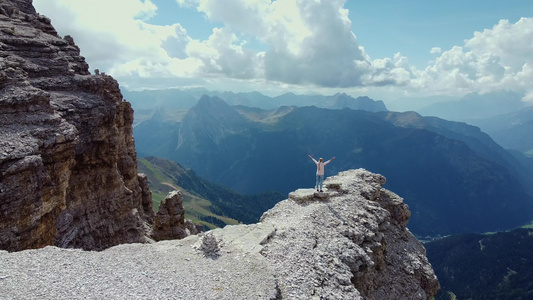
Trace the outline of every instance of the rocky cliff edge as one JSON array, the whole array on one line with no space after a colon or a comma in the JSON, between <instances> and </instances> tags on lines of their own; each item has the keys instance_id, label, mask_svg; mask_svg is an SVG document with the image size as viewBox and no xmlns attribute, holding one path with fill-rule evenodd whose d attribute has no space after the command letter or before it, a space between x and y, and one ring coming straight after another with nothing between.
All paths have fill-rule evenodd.
<instances>
[{"instance_id":1,"label":"rocky cliff edge","mask_svg":"<svg viewBox=\"0 0 533 300\"><path fill-rule=\"evenodd\" d=\"M123 100L118 83L111 77L104 74L91 75L87 65L72 37L60 38L48 18L37 14L30 0L1 0L0 8L0 249L12 251L52 245L96 250L127 242L146 242L151 228L146 226L154 216L147 178L137 174L136 157L132 132L133 111L129 103Z\"/></svg>"},{"instance_id":2,"label":"rocky cliff edge","mask_svg":"<svg viewBox=\"0 0 533 300\"><path fill-rule=\"evenodd\" d=\"M122 299L377 299L431 299L437 292L439 284L425 256L425 249L406 228L410 212L399 196L381 187L385 182L385 177L361 169L346 171L325 180L325 193L317 193L311 189L301 189L291 193L289 197L264 214L260 223L249 225L234 225L178 240L166 241L150 244L132 244L116 246L100 252L90 252L52 247L11 253L0 251L0 294L9 298L36 298L42 296L49 298Z\"/></svg>"}]
</instances>

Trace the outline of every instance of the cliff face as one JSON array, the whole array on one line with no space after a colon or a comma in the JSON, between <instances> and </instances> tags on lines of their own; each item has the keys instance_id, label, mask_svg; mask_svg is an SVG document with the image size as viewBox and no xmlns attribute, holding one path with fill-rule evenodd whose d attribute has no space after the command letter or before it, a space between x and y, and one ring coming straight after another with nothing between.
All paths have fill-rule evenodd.
<instances>
[{"instance_id":1,"label":"cliff face","mask_svg":"<svg viewBox=\"0 0 533 300\"><path fill-rule=\"evenodd\" d=\"M151 198L146 178L137 176L136 156L132 134L133 111L129 103L123 101L117 81L107 75L90 75L88 66L71 37L60 38L47 18L36 13L30 0L1 0L0 5L0 137L0 249L13 251L50 245L88 249L101 249L124 242L142 242L146 240L145 222L153 217Z\"/></svg>"},{"instance_id":2,"label":"cliff face","mask_svg":"<svg viewBox=\"0 0 533 300\"><path fill-rule=\"evenodd\" d=\"M431 267L425 256L425 249L406 227L410 214L408 207L399 196L381 187L386 181L383 176L360 169L340 173L325 180L326 193L316 193L313 189L299 190L289 194L289 201L281 202L263 215L262 222L273 224L276 228L275 234L265 243L261 251L277 274L278 284L284 299L412 299L431 299L439 289L439 285Z\"/></svg>"},{"instance_id":3,"label":"cliff face","mask_svg":"<svg viewBox=\"0 0 533 300\"><path fill-rule=\"evenodd\" d=\"M50 298L68 298L157 299L371 299L432 299L438 291L439 284L425 256L425 249L405 227L410 214L408 208L397 195L381 187L386 182L384 177L360 169L347 171L325 180L326 192L318 194L312 189L298 190L264 214L260 223L249 225L234 225L178 240L164 241L153 244L132 244L116 246L100 252L62 249L54 247L10 253L0 250L0 294L10 298L30 298L34 295L46 295Z\"/></svg>"}]
</instances>

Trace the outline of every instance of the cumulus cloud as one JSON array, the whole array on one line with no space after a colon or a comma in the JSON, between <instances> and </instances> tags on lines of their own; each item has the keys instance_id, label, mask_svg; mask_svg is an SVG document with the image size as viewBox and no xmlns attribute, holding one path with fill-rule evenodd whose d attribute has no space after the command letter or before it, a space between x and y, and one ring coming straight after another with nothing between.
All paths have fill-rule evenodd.
<instances>
[{"instance_id":1,"label":"cumulus cloud","mask_svg":"<svg viewBox=\"0 0 533 300\"><path fill-rule=\"evenodd\" d=\"M244 79L256 77L256 55L250 50L235 44L238 40L235 34L226 28L218 29L217 27L207 41L194 41L189 44L187 48L187 53L192 57L198 58L203 63L199 70L206 76L213 76L220 74L233 78L240 78Z\"/></svg>"},{"instance_id":2,"label":"cumulus cloud","mask_svg":"<svg viewBox=\"0 0 533 300\"><path fill-rule=\"evenodd\" d=\"M197 4L197 9L205 14L207 18L213 21L222 23L233 31L242 33L250 36L261 37L266 33L265 20L272 11L270 1L260 0L227 0L223 1L217 0L199 0Z\"/></svg>"},{"instance_id":3,"label":"cumulus cloud","mask_svg":"<svg viewBox=\"0 0 533 300\"><path fill-rule=\"evenodd\" d=\"M456 46L449 50L441 53L432 64L418 74L416 80L413 81L413 87L427 89L436 93L446 93L454 90L458 95L476 91L484 93L499 90L514 90L527 95L524 100L528 100L533 90L530 82L533 82L531 67L533 63L533 18L523 18L513 24L506 20L502 20L491 29L486 29L482 32L475 32L473 37L465 41L464 46Z\"/></svg>"},{"instance_id":4,"label":"cumulus cloud","mask_svg":"<svg viewBox=\"0 0 533 300\"><path fill-rule=\"evenodd\" d=\"M214 21L221 22L232 32L261 41L269 48L263 53L258 53L257 63L263 70L256 75L262 75L265 79L293 84L310 84L329 87L337 86L342 87L358 85L362 83L362 76L369 72L370 63L362 48L357 44L355 36L351 31L351 22L348 17L348 12L343 7L344 1L335 0L331 1L281 0L273 2L264 0L230 0L226 1L206 0L199 0L198 5L198 10L204 12L208 18Z\"/></svg>"},{"instance_id":5,"label":"cumulus cloud","mask_svg":"<svg viewBox=\"0 0 533 300\"><path fill-rule=\"evenodd\" d=\"M294 31L287 32L283 30L284 24L290 17L280 18L270 24L273 34L281 30L280 34L269 35L269 45L274 45L265 54L265 75L267 79L292 83L313 84L326 87L345 87L362 85L363 77L369 72L370 62L363 49L358 44L354 35L351 30L351 22L347 16L347 11L342 8L344 1L298 1L294 3L298 9L297 19L290 21L298 23ZM301 41L295 45L291 44L291 36Z\"/></svg>"},{"instance_id":6,"label":"cumulus cloud","mask_svg":"<svg viewBox=\"0 0 533 300\"><path fill-rule=\"evenodd\" d=\"M347 10L343 8L344 0L320 1L290 0L229 0L225 1L205 0L177 0L180 5L196 8L212 21L224 25L220 28L214 28L211 36L206 40L198 40L188 36L186 30L178 24L163 26L150 25L149 20L158 10L151 1L114 0L111 5L105 0L81 0L74 3L67 0L35 0L36 9L52 18L57 29L69 28L61 33L73 35L92 67L97 68L116 76L131 76L135 74L142 77L159 76L197 76L212 77L223 76L240 79L275 81L290 84L308 84L327 87L338 87L361 86L371 72L371 63L363 48L359 46L353 33ZM263 52L247 47L248 40L256 41L265 47ZM67 20L68 24L55 24ZM98 6L106 9L97 11Z\"/></svg>"},{"instance_id":7,"label":"cumulus cloud","mask_svg":"<svg viewBox=\"0 0 533 300\"><path fill-rule=\"evenodd\" d=\"M396 53L393 59L389 58L377 59L372 62L372 73L370 78L367 82L368 85L382 86L387 85L404 86L409 84L416 76L417 70L409 64L407 57L403 56L399 53Z\"/></svg>"},{"instance_id":8,"label":"cumulus cloud","mask_svg":"<svg viewBox=\"0 0 533 300\"><path fill-rule=\"evenodd\" d=\"M202 85L206 83L225 80L233 85L238 82L279 86L327 88L395 88L405 93L420 91L426 94L449 94L462 95L472 92L487 92L503 89L518 91L526 95L523 100L533 100L533 35L533 18L523 18L514 23L503 19L492 28L476 33L462 44L447 50L435 46L429 51L436 57L425 69L418 69L410 64L408 58L399 53L389 57L372 59L356 39L348 13L344 6L346 0L311 1L307 0L176 0L179 5L197 9L209 21L218 26L207 39L192 38L181 24L157 25L149 23L159 10L151 0L33 0L37 10L51 18L54 25L61 35L71 34L91 65L118 78L122 84L130 87L157 82L170 82Z\"/></svg>"},{"instance_id":9,"label":"cumulus cloud","mask_svg":"<svg viewBox=\"0 0 533 300\"><path fill-rule=\"evenodd\" d=\"M475 32L473 38L465 42L466 46L471 49L473 53L480 54L489 53L500 58L502 65L509 67L511 72L516 72L521 71L525 63L533 61L533 18L522 18L513 25L507 20L502 20L491 29L486 29L482 32Z\"/></svg>"},{"instance_id":10,"label":"cumulus cloud","mask_svg":"<svg viewBox=\"0 0 533 300\"><path fill-rule=\"evenodd\" d=\"M34 4L39 12L44 14L51 18L54 25L62 35L68 34L73 36L82 49L82 54L89 56L93 62L104 69L108 68L118 61L124 61L140 55L144 52L150 52L157 51L158 45L154 45L154 38L139 28L142 21L148 19L155 14L156 6L149 0L143 2L137 1L118 0L110 2L105 0L83 1L75 1L63 0L43 1L35 0Z\"/></svg>"}]
</instances>

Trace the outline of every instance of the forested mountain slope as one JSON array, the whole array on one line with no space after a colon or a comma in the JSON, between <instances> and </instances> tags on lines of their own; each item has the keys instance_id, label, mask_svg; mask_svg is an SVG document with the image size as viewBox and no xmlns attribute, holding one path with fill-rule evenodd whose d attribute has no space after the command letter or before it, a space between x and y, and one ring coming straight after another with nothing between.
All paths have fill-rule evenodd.
<instances>
[{"instance_id":1,"label":"forested mountain slope","mask_svg":"<svg viewBox=\"0 0 533 300\"><path fill-rule=\"evenodd\" d=\"M454 236L431 242L425 244L427 255L433 267L441 285L441 289L435 299L439 300L458 299L533 299L533 257L531 253L533 246L533 229L519 229L509 232L502 232L490 235L474 234L466 234Z\"/></svg>"},{"instance_id":2,"label":"forested mountain slope","mask_svg":"<svg viewBox=\"0 0 533 300\"><path fill-rule=\"evenodd\" d=\"M146 157L138 160L138 171L147 174L153 197L155 210L159 206L159 202L172 190L181 190L184 196L183 204L186 218L192 220L197 224L202 224L208 228L223 227L228 224L247 223L247 224L257 222L263 213L274 206L279 201L286 198L286 194L275 192L267 192L251 195L243 195L218 184L216 184L197 176L194 171L187 169L176 163L165 159L154 157Z\"/></svg>"}]
</instances>

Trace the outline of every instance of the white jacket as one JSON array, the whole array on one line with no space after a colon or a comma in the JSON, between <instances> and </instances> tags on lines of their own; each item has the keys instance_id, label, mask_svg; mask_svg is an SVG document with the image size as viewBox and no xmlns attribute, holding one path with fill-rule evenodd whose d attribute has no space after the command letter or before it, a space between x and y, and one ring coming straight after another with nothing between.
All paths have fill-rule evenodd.
<instances>
[{"instance_id":1,"label":"white jacket","mask_svg":"<svg viewBox=\"0 0 533 300\"><path fill-rule=\"evenodd\" d=\"M316 175L324 175L324 166L331 162L331 159L325 162L319 162L312 158L312 159L317 166L317 170Z\"/></svg>"}]
</instances>

